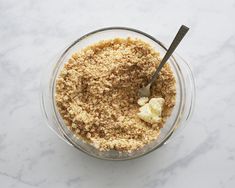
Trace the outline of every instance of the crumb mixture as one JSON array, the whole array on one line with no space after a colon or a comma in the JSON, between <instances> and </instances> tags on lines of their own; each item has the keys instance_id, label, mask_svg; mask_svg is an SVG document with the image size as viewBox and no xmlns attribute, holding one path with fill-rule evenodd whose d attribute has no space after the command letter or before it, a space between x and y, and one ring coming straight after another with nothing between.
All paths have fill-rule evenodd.
<instances>
[{"instance_id":1,"label":"crumb mixture","mask_svg":"<svg viewBox=\"0 0 235 188\"><path fill-rule=\"evenodd\" d=\"M157 80L151 89L151 98L156 97L160 97L164 99L164 105L161 114L161 120L153 124L141 120L138 116L139 111L138 98L138 90L142 87L147 84L155 70L161 60L159 54L150 45L139 39L124 38L126 39L116 38L116 39L101 41L85 48L72 55L61 71L57 79L56 86L56 93L55 97L58 110L68 128L73 131L77 138L82 139L91 144L98 149L102 151L114 150L130 152L139 149L157 138L164 123L171 112L175 104L176 89L174 76L169 65L167 63L161 71Z\"/></svg>"}]
</instances>

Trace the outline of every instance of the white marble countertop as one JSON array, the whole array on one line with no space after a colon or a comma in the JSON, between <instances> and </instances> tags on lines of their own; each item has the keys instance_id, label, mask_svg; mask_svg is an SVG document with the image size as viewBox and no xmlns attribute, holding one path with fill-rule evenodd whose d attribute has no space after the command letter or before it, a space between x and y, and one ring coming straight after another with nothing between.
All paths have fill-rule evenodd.
<instances>
[{"instance_id":1,"label":"white marble countertop","mask_svg":"<svg viewBox=\"0 0 235 188\"><path fill-rule=\"evenodd\" d=\"M184 0L160 1L149 0L143 1L132 0L122 1L91 1L65 0L61 1L51 0L46 1L14 0L5 1L0 0L0 160L0 187L4 188L13 187L29 188L34 187L72 187L87 188L92 187L109 188L113 187L118 188L154 188L158 187L165 188L177 187L184 188L204 187L223 188L235 187L235 27L235 0L219 1L205 0L196 0L188 1ZM84 34L95 29L107 26L127 26L142 30L160 39L168 45L181 24L186 24L191 28L187 37L177 50L193 66L197 84L197 100L195 112L191 122L172 142L158 150L144 157L131 161L119 162L103 161L88 156L71 147L58 138L46 125L41 114L39 97L41 72L45 69L49 60L75 39Z\"/></svg>"}]
</instances>

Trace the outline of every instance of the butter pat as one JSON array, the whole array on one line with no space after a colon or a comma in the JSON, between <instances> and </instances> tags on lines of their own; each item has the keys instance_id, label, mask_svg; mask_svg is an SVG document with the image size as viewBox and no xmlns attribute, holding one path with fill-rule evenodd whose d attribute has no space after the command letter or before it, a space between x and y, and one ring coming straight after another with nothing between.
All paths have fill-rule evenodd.
<instances>
[{"instance_id":1,"label":"butter pat","mask_svg":"<svg viewBox=\"0 0 235 188\"><path fill-rule=\"evenodd\" d=\"M160 98L152 98L149 102L151 108L153 112L159 116L161 116L161 111L162 113L164 103L165 101L164 99L159 97Z\"/></svg>"},{"instance_id":2,"label":"butter pat","mask_svg":"<svg viewBox=\"0 0 235 188\"><path fill-rule=\"evenodd\" d=\"M138 99L137 103L141 106L145 105L148 101L149 100L148 97L140 97L142 98Z\"/></svg>"},{"instance_id":3,"label":"butter pat","mask_svg":"<svg viewBox=\"0 0 235 188\"><path fill-rule=\"evenodd\" d=\"M165 101L164 99L159 97L160 98L152 98L147 104L145 101L144 105L141 106L142 103L138 101L138 103L141 107L139 109L140 112L137 114L139 118L146 122L153 124L158 123L161 121L161 115L163 108L164 103ZM140 97L139 101L141 99Z\"/></svg>"}]
</instances>

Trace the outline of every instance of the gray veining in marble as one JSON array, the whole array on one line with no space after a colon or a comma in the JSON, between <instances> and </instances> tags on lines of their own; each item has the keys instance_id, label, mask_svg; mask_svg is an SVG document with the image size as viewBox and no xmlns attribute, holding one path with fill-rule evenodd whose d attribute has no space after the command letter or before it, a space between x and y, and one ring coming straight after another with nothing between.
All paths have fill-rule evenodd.
<instances>
[{"instance_id":1,"label":"gray veining in marble","mask_svg":"<svg viewBox=\"0 0 235 188\"><path fill-rule=\"evenodd\" d=\"M204 0L174 0L170 1L150 0L129 0L123 1L103 0L99 1L91 0L84 1L80 0L62 1L51 0L43 1L21 0L0 0L0 187L9 188L55 187L59 188L68 187L87 188L91 187L110 188L128 187L143 188L199 187L228 188L235 187L235 66L235 0L222 1ZM74 40L83 34L102 27L111 26L125 26L140 29L154 36L168 44L181 24L187 25L191 28L189 34L177 50L192 66L196 78L197 98L195 113L189 125L167 145L145 157L130 161L120 162L103 161L92 158L80 152L66 144L50 131L45 124L41 113L39 97L41 73L47 66L50 60Z\"/></svg>"}]
</instances>

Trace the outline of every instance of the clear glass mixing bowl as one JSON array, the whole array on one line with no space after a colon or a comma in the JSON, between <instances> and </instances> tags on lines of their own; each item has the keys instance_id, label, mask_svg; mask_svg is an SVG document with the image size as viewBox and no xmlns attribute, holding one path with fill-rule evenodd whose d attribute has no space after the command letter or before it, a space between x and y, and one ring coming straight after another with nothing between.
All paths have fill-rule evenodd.
<instances>
[{"instance_id":1,"label":"clear glass mixing bowl","mask_svg":"<svg viewBox=\"0 0 235 188\"><path fill-rule=\"evenodd\" d=\"M114 160L124 160L131 159L142 156L158 148L164 144L178 128L182 128L188 121L193 112L195 97L195 86L193 74L187 62L175 53L168 61L174 73L176 80L176 90L177 88L176 104L171 115L161 130L160 136L154 141L142 148L131 153L112 151L100 151L89 144L75 137L73 133L66 126L57 110L54 97L55 91L55 81L61 69L74 52L100 40L110 39L118 37L123 38L129 37L142 39L154 47L163 56L166 52L166 47L159 41L153 37L141 31L135 29L120 27L112 27L110 28L105 28L94 31L85 35L73 42L47 70L43 75L41 85L41 101L43 113L50 128L61 138L67 143L92 156L103 159Z\"/></svg>"}]
</instances>

